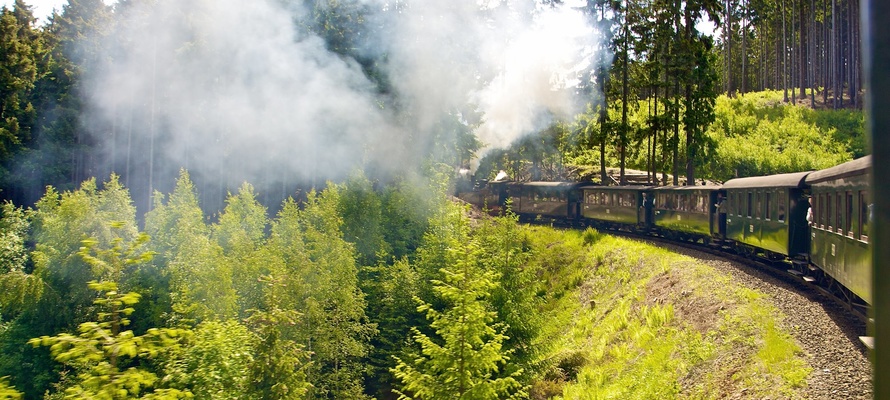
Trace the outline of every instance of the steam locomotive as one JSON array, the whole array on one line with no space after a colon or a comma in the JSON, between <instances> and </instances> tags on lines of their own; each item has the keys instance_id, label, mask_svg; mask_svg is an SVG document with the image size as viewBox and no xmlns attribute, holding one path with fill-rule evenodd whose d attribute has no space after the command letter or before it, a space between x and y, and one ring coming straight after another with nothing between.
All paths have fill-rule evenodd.
<instances>
[{"instance_id":1,"label":"steam locomotive","mask_svg":"<svg viewBox=\"0 0 890 400\"><path fill-rule=\"evenodd\" d=\"M789 272L828 290L863 315L872 302L871 279L871 256L868 246L868 234L872 216L872 205L868 193L871 157L867 156L827 169L814 171L732 179L721 185L693 186L603 186L590 183L562 182L521 182L502 181L477 183L473 189L458 193L458 197L493 214L501 214L507 206L523 221L551 221L578 227L590 226L600 230L625 231L657 236L676 241L692 242L786 266Z\"/></svg>"}]
</instances>

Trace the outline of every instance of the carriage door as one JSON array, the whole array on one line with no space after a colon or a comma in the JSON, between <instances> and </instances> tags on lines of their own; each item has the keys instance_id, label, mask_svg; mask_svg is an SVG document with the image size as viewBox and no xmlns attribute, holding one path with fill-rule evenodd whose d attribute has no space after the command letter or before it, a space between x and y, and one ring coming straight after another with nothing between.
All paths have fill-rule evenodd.
<instances>
[{"instance_id":1,"label":"carriage door","mask_svg":"<svg viewBox=\"0 0 890 400\"><path fill-rule=\"evenodd\" d=\"M725 192L719 191L712 191L709 196L710 206L709 204L710 216L710 230L712 236L716 236L724 239L726 235L726 214L729 203Z\"/></svg>"}]
</instances>

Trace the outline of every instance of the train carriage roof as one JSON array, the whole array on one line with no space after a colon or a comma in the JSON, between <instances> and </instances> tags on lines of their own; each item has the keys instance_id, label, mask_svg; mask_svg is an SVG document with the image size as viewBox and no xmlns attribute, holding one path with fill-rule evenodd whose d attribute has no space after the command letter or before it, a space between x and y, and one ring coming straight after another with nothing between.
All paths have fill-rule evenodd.
<instances>
[{"instance_id":1,"label":"train carriage roof","mask_svg":"<svg viewBox=\"0 0 890 400\"><path fill-rule=\"evenodd\" d=\"M707 191L718 190L722 187L718 185L699 185L697 186L666 186L654 188L654 190L663 191Z\"/></svg>"},{"instance_id":2,"label":"train carriage roof","mask_svg":"<svg viewBox=\"0 0 890 400\"><path fill-rule=\"evenodd\" d=\"M637 191L650 190L654 188L652 186L640 185L609 186L595 185L587 184L586 185L580 186L579 189L584 190L595 190L618 191Z\"/></svg>"},{"instance_id":3,"label":"train carriage roof","mask_svg":"<svg viewBox=\"0 0 890 400\"><path fill-rule=\"evenodd\" d=\"M579 183L573 182L556 182L534 181L529 182L512 182L508 184L509 187L516 188L520 188L520 190L549 190L564 191L573 189L579 185Z\"/></svg>"},{"instance_id":4,"label":"train carriage roof","mask_svg":"<svg viewBox=\"0 0 890 400\"><path fill-rule=\"evenodd\" d=\"M869 155L837 166L811 173L806 179L806 184L815 184L834 179L838 179L850 176L860 175L866 173L871 166L871 156Z\"/></svg>"},{"instance_id":5,"label":"train carriage roof","mask_svg":"<svg viewBox=\"0 0 890 400\"><path fill-rule=\"evenodd\" d=\"M730 189L761 188L767 187L772 188L784 187L787 188L800 188L804 187L805 178L813 172L811 171L772 175L755 177L751 177L732 179L723 184L723 189Z\"/></svg>"}]
</instances>

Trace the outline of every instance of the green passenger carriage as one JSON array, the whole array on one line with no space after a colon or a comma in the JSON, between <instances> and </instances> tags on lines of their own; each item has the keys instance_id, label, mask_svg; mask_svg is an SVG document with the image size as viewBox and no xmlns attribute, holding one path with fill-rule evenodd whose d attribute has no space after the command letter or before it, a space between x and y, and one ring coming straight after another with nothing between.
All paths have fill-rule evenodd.
<instances>
[{"instance_id":1,"label":"green passenger carriage","mask_svg":"<svg viewBox=\"0 0 890 400\"><path fill-rule=\"evenodd\" d=\"M868 195L869 175L871 163L871 156L867 156L832 168L814 172L807 176L806 183L810 186L812 195L812 222L811 231L812 245L810 256L812 263L819 266L825 273L869 304L872 302L871 287L871 255L868 248L868 227L872 218L872 202Z\"/></svg>"},{"instance_id":2,"label":"green passenger carriage","mask_svg":"<svg viewBox=\"0 0 890 400\"><path fill-rule=\"evenodd\" d=\"M809 247L809 239L806 219L807 209L806 187L804 181L809 172L800 172L759 177L738 178L727 181L723 186L727 199L723 206L726 212L726 239L745 245L740 247L750 252L762 250L766 256L779 257L793 257L807 254Z\"/></svg>"},{"instance_id":3,"label":"green passenger carriage","mask_svg":"<svg viewBox=\"0 0 890 400\"><path fill-rule=\"evenodd\" d=\"M721 192L719 186L683 186L681 187L665 187L654 189L652 193L654 200L652 216L652 224L665 235L674 236L682 240L700 240L707 242L711 236L719 236L719 222L715 223L714 215L718 213L717 206Z\"/></svg>"},{"instance_id":4,"label":"green passenger carriage","mask_svg":"<svg viewBox=\"0 0 890 400\"><path fill-rule=\"evenodd\" d=\"M563 220L570 221L574 220L577 216L575 208L569 205L576 203L577 192L575 188L579 185L573 182L527 182L507 184L507 193L512 205L512 210L524 220L537 219Z\"/></svg>"},{"instance_id":5,"label":"green passenger carriage","mask_svg":"<svg viewBox=\"0 0 890 400\"><path fill-rule=\"evenodd\" d=\"M585 221L607 229L619 229L627 227L634 227L639 230L647 228L651 208L647 207L651 188L646 186L605 186L587 185L579 188L581 195L579 202L580 209L578 213Z\"/></svg>"}]
</instances>

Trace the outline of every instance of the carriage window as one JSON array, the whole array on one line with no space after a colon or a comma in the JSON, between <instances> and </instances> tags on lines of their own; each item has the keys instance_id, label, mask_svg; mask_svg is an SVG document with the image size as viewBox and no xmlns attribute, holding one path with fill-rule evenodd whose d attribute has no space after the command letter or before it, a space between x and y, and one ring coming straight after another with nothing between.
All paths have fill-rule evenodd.
<instances>
[{"instance_id":1,"label":"carriage window","mask_svg":"<svg viewBox=\"0 0 890 400\"><path fill-rule=\"evenodd\" d=\"M746 216L750 218L753 214L753 207L754 203L753 198L753 193L748 191L747 196L747 200L746 205L747 211Z\"/></svg>"},{"instance_id":2,"label":"carriage window","mask_svg":"<svg viewBox=\"0 0 890 400\"><path fill-rule=\"evenodd\" d=\"M824 195L826 200L825 215L825 224L828 230L833 229L833 217L832 210L833 210L832 206L833 200L832 202L832 197L828 192Z\"/></svg>"},{"instance_id":3,"label":"carriage window","mask_svg":"<svg viewBox=\"0 0 890 400\"><path fill-rule=\"evenodd\" d=\"M859 220L860 232L859 238L863 241L868 242L869 227L871 219L871 206L868 204L867 193L866 191L859 191Z\"/></svg>"},{"instance_id":4,"label":"carriage window","mask_svg":"<svg viewBox=\"0 0 890 400\"><path fill-rule=\"evenodd\" d=\"M822 195L816 194L812 197L814 198L813 209L813 219L814 217L813 226L818 228L824 222L822 218L822 210L824 206L823 201Z\"/></svg>"},{"instance_id":5,"label":"carriage window","mask_svg":"<svg viewBox=\"0 0 890 400\"><path fill-rule=\"evenodd\" d=\"M786 205L785 194L784 190L780 190L777 197L778 207L777 206L778 212L778 218L777 218L779 222L785 222L785 209Z\"/></svg>"},{"instance_id":6,"label":"carriage window","mask_svg":"<svg viewBox=\"0 0 890 400\"><path fill-rule=\"evenodd\" d=\"M843 212L842 204L842 194L839 192L835 194L835 221L834 219L836 231L842 231L842 210Z\"/></svg>"},{"instance_id":7,"label":"carriage window","mask_svg":"<svg viewBox=\"0 0 890 400\"><path fill-rule=\"evenodd\" d=\"M742 215L743 207L743 199L741 195L741 193L734 193L735 199L736 211L736 215L741 217L743 214Z\"/></svg>"},{"instance_id":8,"label":"carriage window","mask_svg":"<svg viewBox=\"0 0 890 400\"><path fill-rule=\"evenodd\" d=\"M771 206L772 197L772 193L765 193L765 209L764 216L766 220L770 220L774 218L773 217L772 213L773 209Z\"/></svg>"},{"instance_id":9,"label":"carriage window","mask_svg":"<svg viewBox=\"0 0 890 400\"><path fill-rule=\"evenodd\" d=\"M848 236L853 237L854 235L852 223L853 217L853 197L852 192L846 192L846 208L845 206L846 213L845 218L845 222L844 226L845 228L843 233Z\"/></svg>"},{"instance_id":10,"label":"carriage window","mask_svg":"<svg viewBox=\"0 0 890 400\"><path fill-rule=\"evenodd\" d=\"M756 201L755 208L755 216L758 220L759 219L763 217L762 210L763 212L762 203L762 193L758 192L756 193L755 194Z\"/></svg>"}]
</instances>

